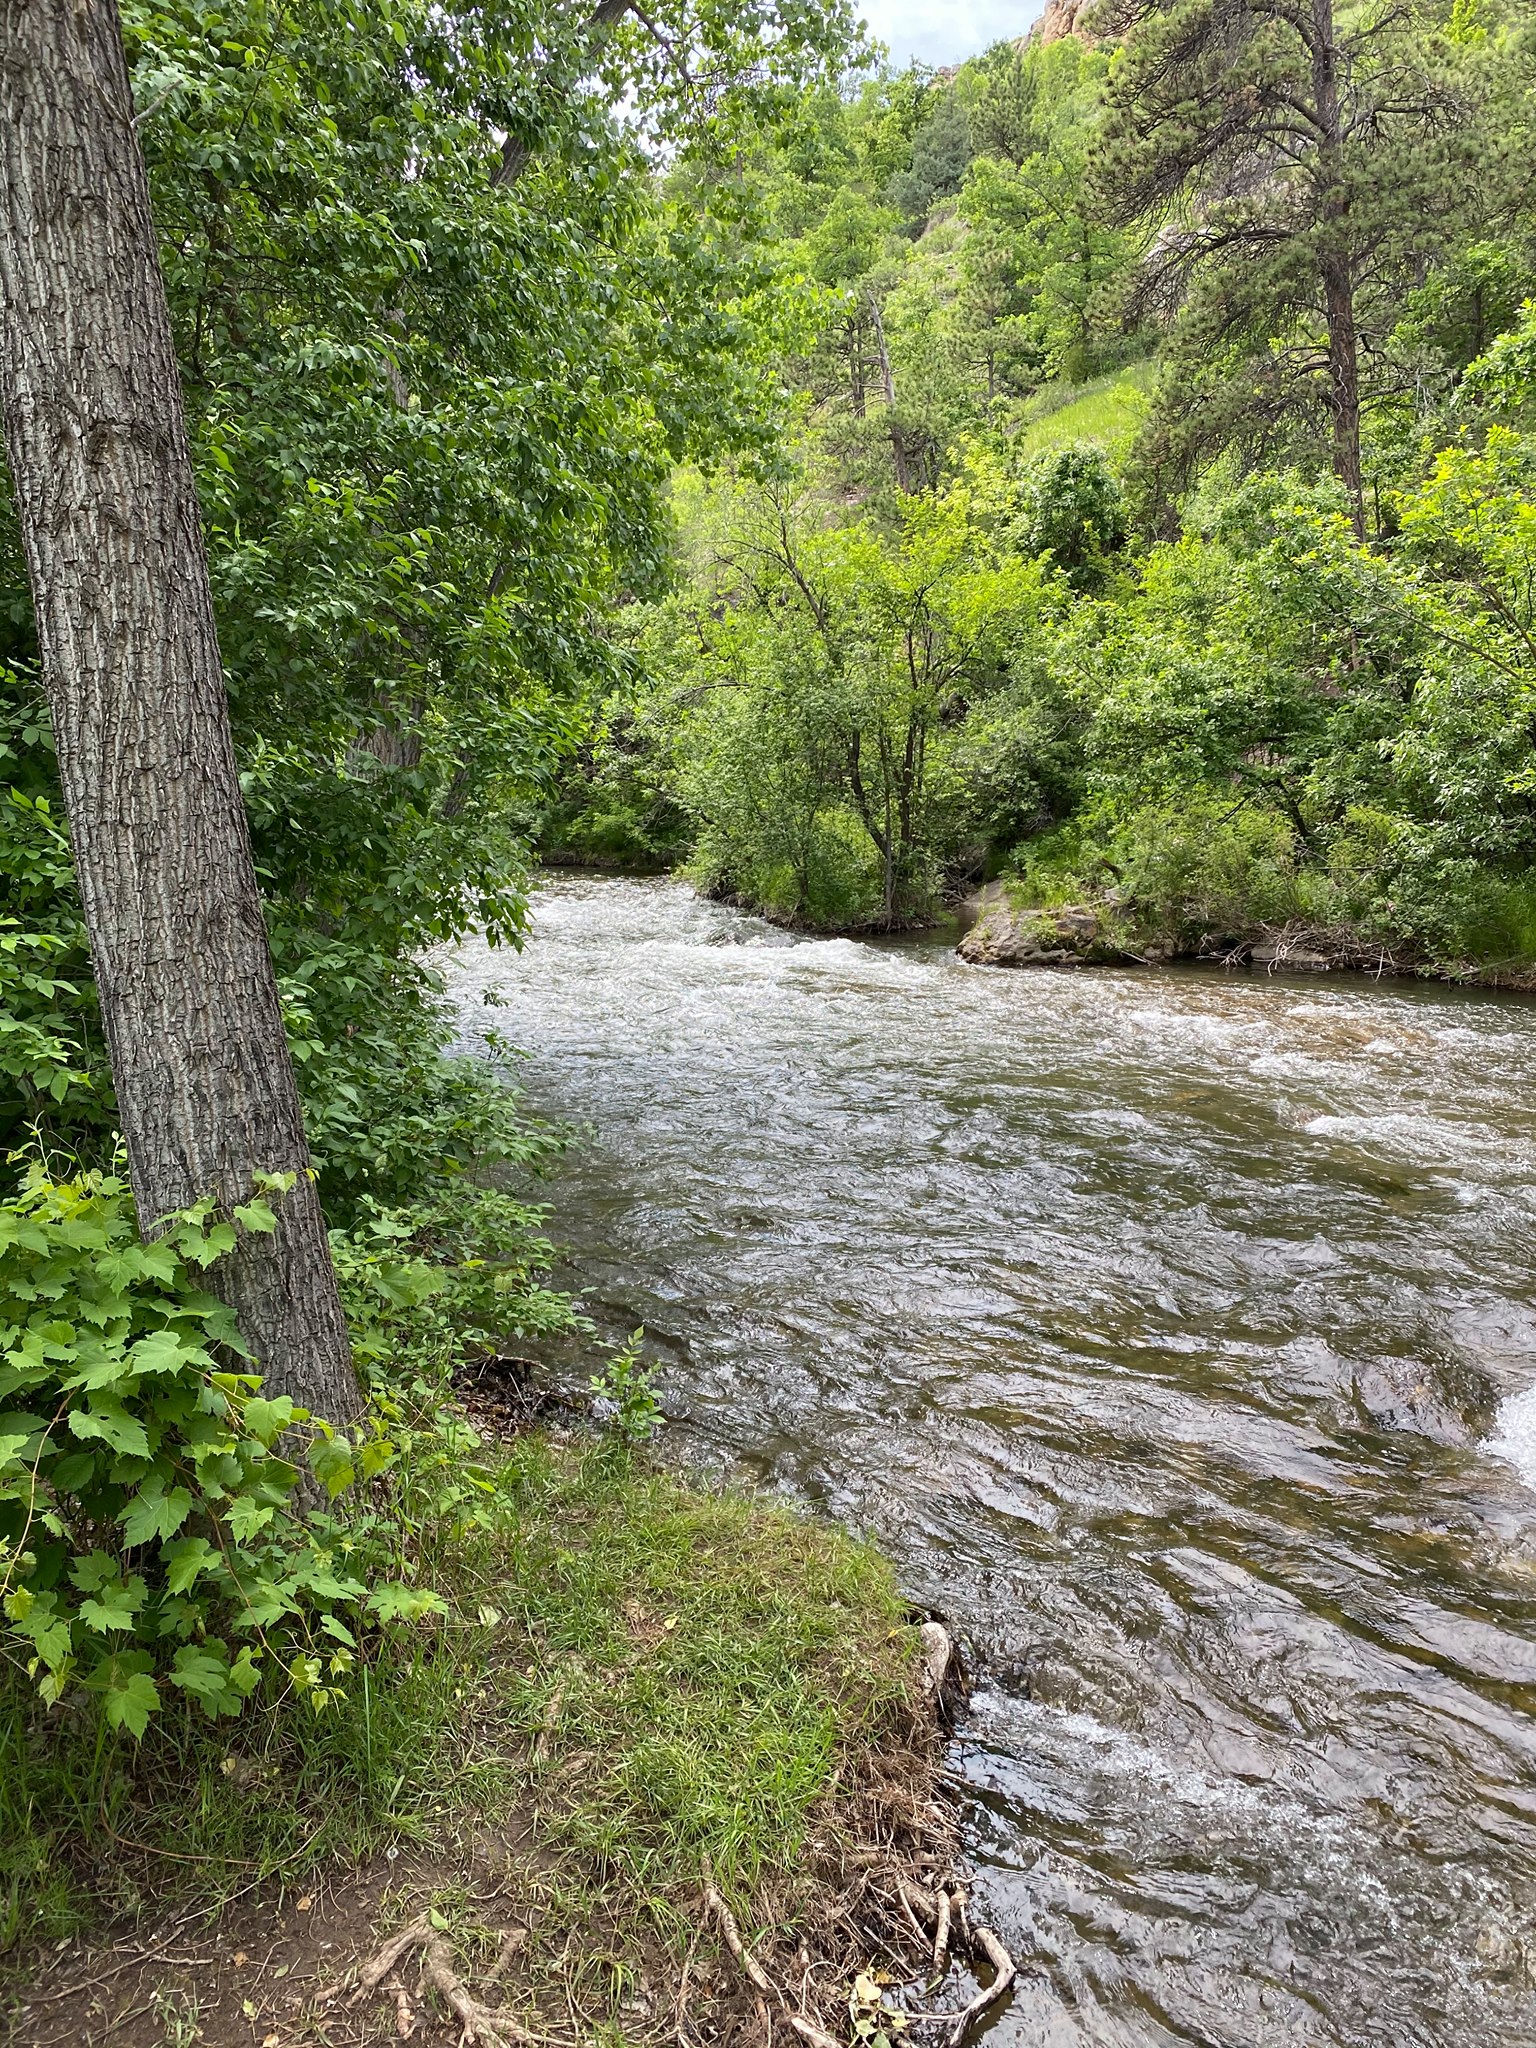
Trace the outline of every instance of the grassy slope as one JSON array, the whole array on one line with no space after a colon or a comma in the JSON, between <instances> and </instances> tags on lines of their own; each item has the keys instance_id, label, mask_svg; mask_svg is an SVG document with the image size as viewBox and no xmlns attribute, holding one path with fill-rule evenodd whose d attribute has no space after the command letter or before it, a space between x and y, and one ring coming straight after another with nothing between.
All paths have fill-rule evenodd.
<instances>
[{"instance_id":1,"label":"grassy slope","mask_svg":"<svg viewBox=\"0 0 1536 2048\"><path fill-rule=\"evenodd\" d=\"M1154 366L1149 363L1137 363L1079 385L1050 386L1038 393L1028 406L1017 444L1023 455L1036 455L1073 442L1087 442L1109 447L1134 434L1146 413Z\"/></svg>"}]
</instances>

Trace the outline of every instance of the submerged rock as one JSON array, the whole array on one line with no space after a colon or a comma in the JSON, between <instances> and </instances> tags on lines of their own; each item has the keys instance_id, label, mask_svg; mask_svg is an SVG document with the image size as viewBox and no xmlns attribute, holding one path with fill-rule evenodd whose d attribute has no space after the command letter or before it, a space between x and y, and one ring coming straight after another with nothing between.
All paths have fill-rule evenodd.
<instances>
[{"instance_id":1,"label":"submerged rock","mask_svg":"<svg viewBox=\"0 0 1536 2048\"><path fill-rule=\"evenodd\" d=\"M1045 908L1017 903L1005 882L995 880L969 900L963 910L972 919L956 950L961 958L973 964L999 966L1068 966L1122 962L1135 956L1128 953L1107 920L1105 907L1082 904Z\"/></svg>"}]
</instances>

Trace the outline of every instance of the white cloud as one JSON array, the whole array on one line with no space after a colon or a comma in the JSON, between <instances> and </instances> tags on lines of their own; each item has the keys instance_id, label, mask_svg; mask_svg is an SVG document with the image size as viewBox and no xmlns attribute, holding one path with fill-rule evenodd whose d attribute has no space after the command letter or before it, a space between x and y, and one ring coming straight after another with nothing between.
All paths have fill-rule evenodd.
<instances>
[{"instance_id":1,"label":"white cloud","mask_svg":"<svg viewBox=\"0 0 1536 2048\"><path fill-rule=\"evenodd\" d=\"M935 66L956 64L997 42L1025 34L1042 11L1043 0L864 0L862 0L858 7L872 34L890 47L893 60L899 67L915 59Z\"/></svg>"}]
</instances>

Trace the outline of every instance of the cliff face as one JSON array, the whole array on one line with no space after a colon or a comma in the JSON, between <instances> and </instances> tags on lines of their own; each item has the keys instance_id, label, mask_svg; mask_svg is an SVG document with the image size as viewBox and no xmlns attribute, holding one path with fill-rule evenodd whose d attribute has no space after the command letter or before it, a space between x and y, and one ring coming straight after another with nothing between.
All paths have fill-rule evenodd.
<instances>
[{"instance_id":1,"label":"cliff face","mask_svg":"<svg viewBox=\"0 0 1536 2048\"><path fill-rule=\"evenodd\" d=\"M1081 18L1088 10L1092 0L1046 0L1045 10L1030 32L1029 40L1046 46L1069 35L1077 35L1084 41L1091 42L1095 39L1084 26L1079 26Z\"/></svg>"},{"instance_id":2,"label":"cliff face","mask_svg":"<svg viewBox=\"0 0 1536 2048\"><path fill-rule=\"evenodd\" d=\"M1046 0L1043 13L1021 43L1050 44L1072 34L1088 45L1116 38L1125 33L1136 10L1135 0Z\"/></svg>"}]
</instances>

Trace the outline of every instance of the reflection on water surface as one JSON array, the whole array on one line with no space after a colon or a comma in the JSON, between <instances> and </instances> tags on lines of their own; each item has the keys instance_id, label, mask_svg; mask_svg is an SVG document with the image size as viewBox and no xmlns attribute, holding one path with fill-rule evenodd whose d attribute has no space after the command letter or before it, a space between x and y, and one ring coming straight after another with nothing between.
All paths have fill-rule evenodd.
<instances>
[{"instance_id":1,"label":"reflection on water surface","mask_svg":"<svg viewBox=\"0 0 1536 2048\"><path fill-rule=\"evenodd\" d=\"M664 1400L706 1448L880 1536L914 1596L950 1615L988 1660L957 1757L973 1788L970 1849L1002 1932L1039 1968L992 2034L1006 2044L1526 2048L1536 2037L1536 1404L1536 1190L1536 1004L1432 988L1113 970L1029 974L965 968L939 944L795 940L669 883L561 877L542 889L523 956L463 947L452 970L469 1040L489 1026L528 1051L532 1103L593 1131L553 1185L554 1221L600 1318L622 1332L643 1320L662 1350Z\"/></svg>"}]
</instances>

